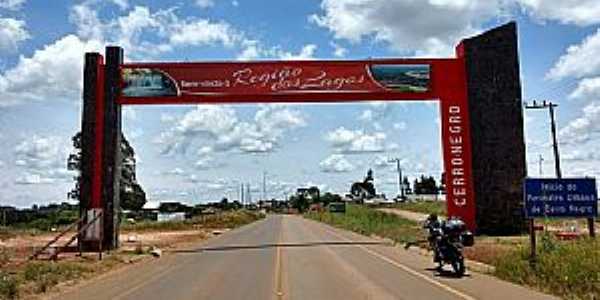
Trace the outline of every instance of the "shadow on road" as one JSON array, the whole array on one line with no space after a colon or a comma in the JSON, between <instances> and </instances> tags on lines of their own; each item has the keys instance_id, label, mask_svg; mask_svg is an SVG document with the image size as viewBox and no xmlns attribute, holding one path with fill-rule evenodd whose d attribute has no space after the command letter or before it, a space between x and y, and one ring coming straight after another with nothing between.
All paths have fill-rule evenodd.
<instances>
[{"instance_id":1,"label":"shadow on road","mask_svg":"<svg viewBox=\"0 0 600 300\"><path fill-rule=\"evenodd\" d=\"M438 277L451 278L457 278L470 277L471 275L467 273L463 275L459 275L457 274L452 271L443 269L440 270L439 268L426 268L425 270L433 272L437 272L436 273L434 276Z\"/></svg>"},{"instance_id":2,"label":"shadow on road","mask_svg":"<svg viewBox=\"0 0 600 300\"><path fill-rule=\"evenodd\" d=\"M242 250L257 249L264 249L280 247L285 248L306 247L329 246L346 246L369 245L389 245L389 243L381 242L337 242L333 241L331 242L320 242L298 243L274 243L270 244L248 245L236 245L226 246L210 247L206 247L195 249L188 249L171 251L169 252L176 253L194 253L205 252L228 251Z\"/></svg>"}]
</instances>

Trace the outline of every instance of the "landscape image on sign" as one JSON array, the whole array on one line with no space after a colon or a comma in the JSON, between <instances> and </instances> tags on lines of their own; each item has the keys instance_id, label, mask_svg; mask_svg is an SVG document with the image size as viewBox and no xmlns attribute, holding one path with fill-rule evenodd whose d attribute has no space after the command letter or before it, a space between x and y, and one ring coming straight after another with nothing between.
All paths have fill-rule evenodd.
<instances>
[{"instance_id":1,"label":"landscape image on sign","mask_svg":"<svg viewBox=\"0 0 600 300\"><path fill-rule=\"evenodd\" d=\"M384 65L371 65L370 68L373 78L386 88L401 92L412 92L421 93L429 91L430 71L430 65L392 65L386 64Z\"/></svg>"},{"instance_id":2,"label":"landscape image on sign","mask_svg":"<svg viewBox=\"0 0 600 300\"><path fill-rule=\"evenodd\" d=\"M151 97L174 96L178 96L178 91L177 86L173 79L161 70L145 68L132 68L128 69L123 69L122 74L122 78L124 85L122 92L122 96L127 97Z\"/></svg>"}]
</instances>

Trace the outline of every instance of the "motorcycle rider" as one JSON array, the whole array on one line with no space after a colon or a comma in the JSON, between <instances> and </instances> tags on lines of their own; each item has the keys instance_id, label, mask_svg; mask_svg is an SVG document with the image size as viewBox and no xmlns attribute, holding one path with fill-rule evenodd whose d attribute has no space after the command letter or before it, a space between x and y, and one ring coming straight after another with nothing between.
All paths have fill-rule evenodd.
<instances>
[{"instance_id":1,"label":"motorcycle rider","mask_svg":"<svg viewBox=\"0 0 600 300\"><path fill-rule=\"evenodd\" d=\"M429 233L428 238L428 242L434 253L434 263L441 263L442 258L440 253L438 244L440 239L443 234L443 229L444 221L438 218L437 214L433 213L428 216L428 217L424 225L424 228L428 229Z\"/></svg>"}]
</instances>

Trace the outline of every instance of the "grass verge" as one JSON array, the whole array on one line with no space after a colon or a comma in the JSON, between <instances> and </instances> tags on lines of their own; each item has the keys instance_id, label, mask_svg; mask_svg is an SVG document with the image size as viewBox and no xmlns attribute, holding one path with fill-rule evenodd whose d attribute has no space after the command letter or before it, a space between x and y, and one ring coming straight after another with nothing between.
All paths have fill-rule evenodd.
<instances>
[{"instance_id":1,"label":"grass verge","mask_svg":"<svg viewBox=\"0 0 600 300\"><path fill-rule=\"evenodd\" d=\"M518 237L503 238L479 237L476 246L465 250L465 255L469 258L490 264L495 267L494 275L501 279L532 287L544 292L556 295L566 299L600 299L600 242L589 238L573 241L559 241L550 234L545 234L540 237L538 244L537 263L533 266L529 260L530 249L524 238ZM360 206L348 205L346 214L334 214L326 212L306 214L306 217L361 234L370 235L374 234L381 237L389 238L397 242L411 242L424 239L424 233L416 222L409 221L397 216Z\"/></svg>"},{"instance_id":2,"label":"grass verge","mask_svg":"<svg viewBox=\"0 0 600 300\"><path fill-rule=\"evenodd\" d=\"M189 220L181 221L153 222L148 221L131 224L124 224L121 228L125 231L159 231L163 230L167 231L186 230L197 228L234 228L248 224L258 220L264 218L264 215L257 212L242 210L238 211L235 211L195 217Z\"/></svg>"},{"instance_id":3,"label":"grass verge","mask_svg":"<svg viewBox=\"0 0 600 300\"><path fill-rule=\"evenodd\" d=\"M387 238L399 243L414 242L424 238L423 231L418 223L397 216L361 206L355 205L347 205L346 213L340 213L318 212L307 213L306 217L341 228L366 235L376 235L380 237Z\"/></svg>"},{"instance_id":4,"label":"grass verge","mask_svg":"<svg viewBox=\"0 0 600 300\"><path fill-rule=\"evenodd\" d=\"M0 299L10 299L29 298L34 295L46 293L58 284L68 282L74 282L91 276L96 273L101 273L113 268L114 266L124 264L123 255L113 254L100 261L92 261L81 258L75 260L54 262L48 261L34 261L28 262L20 268L11 270L11 273L0 271Z\"/></svg>"},{"instance_id":5,"label":"grass verge","mask_svg":"<svg viewBox=\"0 0 600 300\"><path fill-rule=\"evenodd\" d=\"M446 202L442 201L421 201L417 202L410 202L400 203L394 204L394 208L426 214L430 214L434 213L438 215L438 216L442 216L446 215Z\"/></svg>"},{"instance_id":6,"label":"grass verge","mask_svg":"<svg viewBox=\"0 0 600 300\"><path fill-rule=\"evenodd\" d=\"M589 238L573 241L559 241L548 234L542 236L539 243L536 262L534 266L529 260L530 246L522 246L497 260L494 264L496 268L495 275L505 280L534 287L542 291L554 294L567 299L600 299L600 242Z\"/></svg>"}]
</instances>

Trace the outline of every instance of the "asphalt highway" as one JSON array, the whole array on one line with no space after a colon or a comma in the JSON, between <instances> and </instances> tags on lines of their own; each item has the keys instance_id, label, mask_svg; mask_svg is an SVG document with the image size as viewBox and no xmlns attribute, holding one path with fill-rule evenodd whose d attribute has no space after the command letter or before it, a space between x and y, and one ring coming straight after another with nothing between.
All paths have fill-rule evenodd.
<instances>
[{"instance_id":1,"label":"asphalt highway","mask_svg":"<svg viewBox=\"0 0 600 300\"><path fill-rule=\"evenodd\" d=\"M341 230L297 216L270 215L265 219L228 232L189 249L168 253L156 260L111 273L59 295L57 299L69 300L74 299L165 299L169 300L182 299L356 299L461 299L465 300L476 299L551 299L555 298L472 271L462 278L442 275L435 272L430 258L364 236Z\"/></svg>"}]
</instances>

